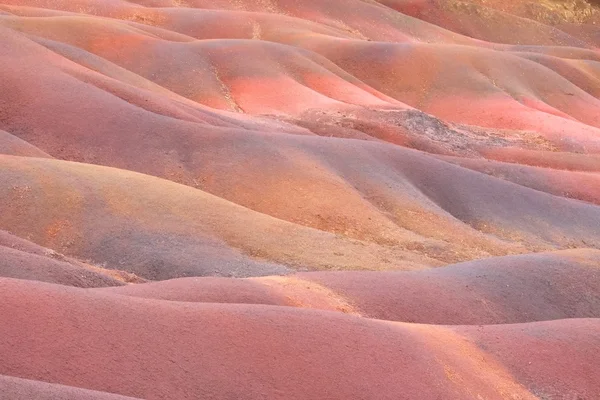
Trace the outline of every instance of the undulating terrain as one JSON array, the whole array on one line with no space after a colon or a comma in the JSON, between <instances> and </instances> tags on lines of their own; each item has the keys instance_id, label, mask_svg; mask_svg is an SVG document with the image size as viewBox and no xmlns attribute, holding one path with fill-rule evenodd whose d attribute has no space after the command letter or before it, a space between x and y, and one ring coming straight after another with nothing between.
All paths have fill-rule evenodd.
<instances>
[{"instance_id":1,"label":"undulating terrain","mask_svg":"<svg viewBox=\"0 0 600 400\"><path fill-rule=\"evenodd\" d=\"M589 0L0 0L0 400L308 399L457 399L600 400L600 2Z\"/></svg>"}]
</instances>

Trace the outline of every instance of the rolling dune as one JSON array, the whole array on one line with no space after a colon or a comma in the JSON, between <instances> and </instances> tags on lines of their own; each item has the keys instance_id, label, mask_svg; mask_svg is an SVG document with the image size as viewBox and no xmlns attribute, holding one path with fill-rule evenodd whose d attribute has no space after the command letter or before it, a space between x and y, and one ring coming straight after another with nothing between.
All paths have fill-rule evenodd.
<instances>
[{"instance_id":1,"label":"rolling dune","mask_svg":"<svg viewBox=\"0 0 600 400\"><path fill-rule=\"evenodd\" d=\"M450 327L393 323L328 312L276 306L166 302L100 293L46 284L2 279L2 312L14 316L0 324L0 347L5 357L0 373L9 375L143 398L308 398L321 397L344 398L412 398L416 396L456 398L503 398L507 393L525 398L536 398L532 392L567 395L576 390L585 395L597 393L597 383L573 374L561 377L560 371L593 371L598 343L598 319L580 319L491 327ZM545 368L547 375L529 365L541 366L547 359L558 359L560 368ZM24 328L36 333L35 341L18 333ZM531 346L520 346L524 342L535 342L539 353Z\"/></svg>"},{"instance_id":2,"label":"rolling dune","mask_svg":"<svg viewBox=\"0 0 600 400\"><path fill-rule=\"evenodd\" d=\"M385 320L432 324L463 325L506 324L570 318L596 318L600 316L599 281L600 251L580 249L546 253L492 258L425 270L394 272L337 271L305 272L284 277L266 277L243 279L205 278L183 278L137 285L103 288L99 291L144 298L183 302L259 304L288 306L336 311Z\"/></svg>"},{"instance_id":3,"label":"rolling dune","mask_svg":"<svg viewBox=\"0 0 600 400\"><path fill-rule=\"evenodd\" d=\"M0 399L474 399L597 399L600 393L600 3L589 0L0 0Z\"/></svg>"}]
</instances>

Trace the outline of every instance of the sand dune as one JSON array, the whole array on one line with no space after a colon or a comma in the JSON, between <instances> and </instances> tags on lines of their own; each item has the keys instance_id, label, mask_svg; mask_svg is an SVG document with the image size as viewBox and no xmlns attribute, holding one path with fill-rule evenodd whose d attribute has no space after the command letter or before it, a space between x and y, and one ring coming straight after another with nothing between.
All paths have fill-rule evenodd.
<instances>
[{"instance_id":1,"label":"sand dune","mask_svg":"<svg viewBox=\"0 0 600 400\"><path fill-rule=\"evenodd\" d=\"M326 287L346 299L365 315L381 319L434 324L459 324L468 325L491 324L504 324L568 318L596 318L600 313L598 292L600 252L593 250L569 250L558 252L493 258L448 266L432 270L412 272L382 272L378 273L346 272L338 274L321 272L299 274L299 278L313 281Z\"/></svg>"},{"instance_id":2,"label":"sand dune","mask_svg":"<svg viewBox=\"0 0 600 400\"><path fill-rule=\"evenodd\" d=\"M520 399L591 399L600 397L596 355L600 347L600 3L589 0L0 0L0 399Z\"/></svg>"},{"instance_id":3,"label":"sand dune","mask_svg":"<svg viewBox=\"0 0 600 400\"><path fill-rule=\"evenodd\" d=\"M595 358L592 350L598 346L598 321L594 319L560 321L493 328L451 328L383 322L336 313L271 306L199 304L160 301L104 294L46 284L3 279L2 283L2 312L15 317L2 321L0 346L5 356L0 373L143 398L229 398L242 396L246 398L300 398L328 396L332 398L412 398L416 396L462 398L501 398L507 390L524 398L534 398L532 391L564 395L575 389L585 394L597 392L597 385L582 378L570 380L555 374L569 368L593 368ZM561 360L561 368L549 369L549 375L532 372L519 361L526 359L538 365L548 357ZM537 339L540 335L549 340L537 344L540 354L517 344ZM35 342L18 333L24 327L37 333ZM552 338L563 341L564 346L552 346ZM569 339L577 340L578 346L567 345ZM485 349L490 342L495 343L489 354ZM485 372L473 373L484 366ZM354 379L358 372L363 379ZM50 368L57 363L61 369Z\"/></svg>"},{"instance_id":4,"label":"sand dune","mask_svg":"<svg viewBox=\"0 0 600 400\"><path fill-rule=\"evenodd\" d=\"M597 247L599 236L600 213L598 207L528 189L410 152L404 155L402 167L381 182L393 182L397 189L378 194L373 187L376 181L368 179L368 165L373 156L363 150L379 151L379 164L387 152L390 166L398 149L390 149L384 153L381 148L361 146L362 170L344 168L339 173L351 180L353 189L375 197L376 201L357 203L379 219L388 224L390 233L371 231L360 222L358 213L352 221L321 230L276 218L234 204L199 190L143 175L102 167L51 160L1 156L3 179L9 184L2 193L3 201L12 212L4 214L0 220L4 228L21 235L29 234L34 242L70 255L106 264L112 268L125 269L150 279L212 274L245 276L271 274L288 270L282 264L297 268L320 269L412 269L438 265L453 258L459 261L496 253L524 252L523 244L536 248ZM412 214L388 217L384 211L411 207L415 207ZM347 230L363 228L350 237L335 235L340 228ZM442 231L465 232L462 237L447 240ZM462 191L459 186L443 187L448 179L467 185ZM247 173L252 171L247 164L240 163ZM272 232L282 232L281 236L274 237ZM330 156L329 165L336 161ZM300 198L306 204L307 197Z\"/></svg>"},{"instance_id":5,"label":"sand dune","mask_svg":"<svg viewBox=\"0 0 600 400\"><path fill-rule=\"evenodd\" d=\"M186 302L260 304L322 309L387 320L418 323L458 325L503 324L570 318L596 318L600 316L600 299L598 295L600 252L595 250L568 250L559 252L492 258L427 270L406 272L307 272L289 276L242 279L208 278L184 278L144 284L100 289L100 291L145 298Z\"/></svg>"}]
</instances>

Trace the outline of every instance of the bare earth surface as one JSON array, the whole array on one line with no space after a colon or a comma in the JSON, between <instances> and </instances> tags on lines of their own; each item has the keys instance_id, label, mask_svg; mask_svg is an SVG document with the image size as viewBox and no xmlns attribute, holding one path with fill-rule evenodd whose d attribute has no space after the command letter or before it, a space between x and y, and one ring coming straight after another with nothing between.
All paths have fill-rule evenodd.
<instances>
[{"instance_id":1,"label":"bare earth surface","mask_svg":"<svg viewBox=\"0 0 600 400\"><path fill-rule=\"evenodd\" d=\"M253 399L493 399L600 400L600 2L583 0L0 0L0 400Z\"/></svg>"}]
</instances>

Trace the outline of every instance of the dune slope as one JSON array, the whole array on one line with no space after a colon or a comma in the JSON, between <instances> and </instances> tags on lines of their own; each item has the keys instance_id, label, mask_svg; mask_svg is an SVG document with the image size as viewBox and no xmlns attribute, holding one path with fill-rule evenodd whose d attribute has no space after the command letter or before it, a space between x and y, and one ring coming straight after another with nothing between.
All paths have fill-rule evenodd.
<instances>
[{"instance_id":1,"label":"dune slope","mask_svg":"<svg viewBox=\"0 0 600 400\"><path fill-rule=\"evenodd\" d=\"M593 0L0 0L0 399L484 399L600 399L598 356L600 343L600 2Z\"/></svg>"},{"instance_id":2,"label":"dune slope","mask_svg":"<svg viewBox=\"0 0 600 400\"><path fill-rule=\"evenodd\" d=\"M415 396L457 398L501 398L508 391L523 398L535 398L531 390L565 394L576 388L586 395L598 391L597 382L558 378L559 370L571 368L591 369L595 361L593 350L599 345L598 320L593 319L510 325L505 328L451 328L385 322L329 312L259 305L238 305L167 302L107 294L41 283L2 279L2 313L11 316L0 324L0 344L4 357L0 373L9 375L143 398L289 398L325 397L338 398L411 398ZM542 363L547 356L561 360L561 369L549 369L549 375L528 372L521 360ZM518 344L540 338L549 338L538 343L540 354ZM552 339L567 343L572 338L578 346L554 346ZM21 334L23 329L37 332L35 340ZM62 368L51 368L59 362ZM495 345L487 350L490 340ZM358 373L363 379L354 379Z\"/></svg>"}]
</instances>

